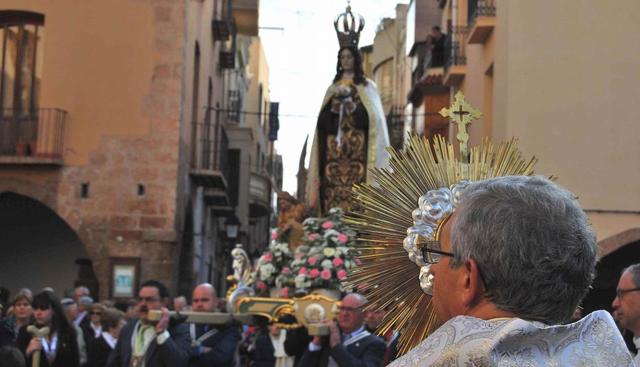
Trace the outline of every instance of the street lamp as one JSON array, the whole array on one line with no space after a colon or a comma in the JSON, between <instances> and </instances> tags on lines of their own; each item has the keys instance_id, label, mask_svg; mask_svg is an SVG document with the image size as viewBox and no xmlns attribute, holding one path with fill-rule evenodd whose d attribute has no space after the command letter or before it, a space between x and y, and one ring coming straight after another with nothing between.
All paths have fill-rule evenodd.
<instances>
[{"instance_id":1,"label":"street lamp","mask_svg":"<svg viewBox=\"0 0 640 367\"><path fill-rule=\"evenodd\" d=\"M230 240L234 240L238 238L239 227L241 223L234 211L229 215L225 221L226 231L227 238Z\"/></svg>"}]
</instances>

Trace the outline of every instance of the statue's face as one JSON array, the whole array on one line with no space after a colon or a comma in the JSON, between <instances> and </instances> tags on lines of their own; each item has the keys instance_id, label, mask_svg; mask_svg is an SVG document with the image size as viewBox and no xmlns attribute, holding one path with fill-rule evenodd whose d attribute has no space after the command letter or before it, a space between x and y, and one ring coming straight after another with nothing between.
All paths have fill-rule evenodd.
<instances>
[{"instance_id":1,"label":"statue's face","mask_svg":"<svg viewBox=\"0 0 640 367\"><path fill-rule=\"evenodd\" d=\"M287 197L281 196L279 197L278 198L278 206L284 211L288 210L291 206L289 201Z\"/></svg>"},{"instance_id":2,"label":"statue's face","mask_svg":"<svg viewBox=\"0 0 640 367\"><path fill-rule=\"evenodd\" d=\"M348 49L344 49L339 53L339 57L341 68L342 66L343 71L349 72L353 72L354 68L354 63L355 61L354 56L350 50Z\"/></svg>"}]
</instances>

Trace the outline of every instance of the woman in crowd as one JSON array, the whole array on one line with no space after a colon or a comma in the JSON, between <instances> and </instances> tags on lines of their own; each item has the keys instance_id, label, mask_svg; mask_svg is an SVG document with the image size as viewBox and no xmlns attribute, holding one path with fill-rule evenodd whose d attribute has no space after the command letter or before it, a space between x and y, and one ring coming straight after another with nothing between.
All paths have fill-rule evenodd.
<instances>
[{"instance_id":1,"label":"woman in crowd","mask_svg":"<svg viewBox=\"0 0 640 367\"><path fill-rule=\"evenodd\" d=\"M49 334L42 336L33 336L28 330L28 325L20 328L17 339L16 345L26 356L28 365L32 365L32 361L37 351L40 355L40 367L79 367L79 355L76 331L65 317L60 303L54 294L48 291L44 291L34 296L32 304L34 320L33 325L40 330L45 327L49 327Z\"/></svg>"},{"instance_id":2,"label":"woman in crowd","mask_svg":"<svg viewBox=\"0 0 640 367\"><path fill-rule=\"evenodd\" d=\"M31 304L32 300L32 294L30 290L26 289L22 289L15 295L7 316L3 321L3 328L8 331L4 337L0 338L0 346L5 345L14 344L20 328L31 323L33 312Z\"/></svg>"},{"instance_id":3,"label":"woman in crowd","mask_svg":"<svg viewBox=\"0 0 640 367\"><path fill-rule=\"evenodd\" d=\"M88 340L90 345L94 339L100 338L102 333L103 329L101 325L101 320L105 307L100 303L93 303L89 310L89 321L88 327L85 331L90 333Z\"/></svg>"},{"instance_id":4,"label":"woman in crowd","mask_svg":"<svg viewBox=\"0 0 640 367\"><path fill-rule=\"evenodd\" d=\"M106 308L102 310L101 323L102 331L100 336L94 339L89 347L88 363L88 367L101 367L105 366L110 352L114 349L121 330L125 323L123 311L113 308Z\"/></svg>"}]
</instances>

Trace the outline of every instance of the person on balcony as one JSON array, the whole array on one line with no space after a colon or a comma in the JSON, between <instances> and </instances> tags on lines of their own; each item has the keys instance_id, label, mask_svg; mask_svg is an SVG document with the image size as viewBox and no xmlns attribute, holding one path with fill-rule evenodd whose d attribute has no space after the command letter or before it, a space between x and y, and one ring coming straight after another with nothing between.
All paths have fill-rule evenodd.
<instances>
[{"instance_id":1,"label":"person on balcony","mask_svg":"<svg viewBox=\"0 0 640 367\"><path fill-rule=\"evenodd\" d=\"M431 57L431 61L429 67L440 67L444 66L445 58L445 44L446 36L441 30L439 26L433 26L430 34L427 38L427 45L430 46Z\"/></svg>"}]
</instances>

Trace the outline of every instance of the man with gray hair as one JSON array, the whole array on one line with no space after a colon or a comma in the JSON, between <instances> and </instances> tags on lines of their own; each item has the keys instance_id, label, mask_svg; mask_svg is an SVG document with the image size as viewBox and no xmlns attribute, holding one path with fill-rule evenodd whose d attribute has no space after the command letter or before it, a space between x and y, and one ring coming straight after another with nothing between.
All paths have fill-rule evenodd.
<instances>
[{"instance_id":1,"label":"man with gray hair","mask_svg":"<svg viewBox=\"0 0 640 367\"><path fill-rule=\"evenodd\" d=\"M74 299L77 304L82 296L90 296L90 292L87 286L77 286L74 290Z\"/></svg>"},{"instance_id":2,"label":"man with gray hair","mask_svg":"<svg viewBox=\"0 0 640 367\"><path fill-rule=\"evenodd\" d=\"M453 212L439 221L435 240L422 245L423 260L431 265L429 270L433 282L432 299L438 318L445 323L414 349L395 361L391 366L455 366L478 365L486 366L509 365L548 366L630 366L632 360L610 315L604 311L597 311L572 324L565 325L588 290L594 278L597 245L586 216L571 193L543 177L509 176L474 182L465 187Z\"/></svg>"},{"instance_id":3,"label":"man with gray hair","mask_svg":"<svg viewBox=\"0 0 640 367\"><path fill-rule=\"evenodd\" d=\"M613 312L613 317L617 320L620 327L630 331L634 334L634 343L637 349L640 350L640 263L625 268L622 272L616 291L616 296L612 304ZM640 351L634 359L636 366L640 366Z\"/></svg>"},{"instance_id":4,"label":"man with gray hair","mask_svg":"<svg viewBox=\"0 0 640 367\"><path fill-rule=\"evenodd\" d=\"M322 367L377 367L382 364L386 350L386 344L382 339L372 334L365 329L365 314L364 307L368 301L365 297L357 293L348 294L342 299L337 317L337 322L333 321L328 322L330 332L328 337L314 336L307 349L299 362L297 366Z\"/></svg>"},{"instance_id":5,"label":"man with gray hair","mask_svg":"<svg viewBox=\"0 0 640 367\"><path fill-rule=\"evenodd\" d=\"M74 321L77 316L78 312L77 305L72 298L63 298L60 302L64 313L66 317L70 324L72 324L76 332L79 354L80 362L81 367L87 364L87 346L84 335L84 331L77 325L74 324Z\"/></svg>"},{"instance_id":6,"label":"man with gray hair","mask_svg":"<svg viewBox=\"0 0 640 367\"><path fill-rule=\"evenodd\" d=\"M90 322L89 311L93 303L93 299L87 295L80 296L76 304L77 306L77 317L73 320L73 324L79 327L83 332L85 344L88 346L93 338L93 330L91 329Z\"/></svg>"}]
</instances>

